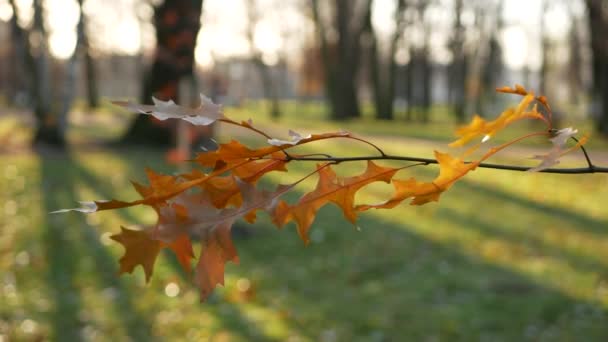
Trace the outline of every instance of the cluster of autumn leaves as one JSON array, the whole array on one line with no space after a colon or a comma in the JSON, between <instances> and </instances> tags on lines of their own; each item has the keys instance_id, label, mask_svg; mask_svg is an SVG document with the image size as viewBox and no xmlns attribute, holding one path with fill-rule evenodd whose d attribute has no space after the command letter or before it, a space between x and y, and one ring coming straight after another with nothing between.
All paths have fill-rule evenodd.
<instances>
[{"instance_id":1,"label":"cluster of autumn leaves","mask_svg":"<svg viewBox=\"0 0 608 342\"><path fill-rule=\"evenodd\" d=\"M217 121L244 127L267 138L268 145L254 149L250 148L235 140L222 144L215 150L198 153L192 162L200 167L190 172L177 175L163 175L147 169L148 186L133 182L134 189L141 195L141 199L129 202L116 200L84 202L81 208L60 210L59 212L74 210L87 213L139 205L151 206L158 213L158 220L155 225L142 230L123 228L111 238L124 246L125 253L120 260L120 272L131 273L139 264L143 267L147 281L151 277L156 259L163 248L172 249L186 273L192 273L192 261L196 258L192 247L192 239L198 239L202 246L194 271L194 279L199 288L202 300L208 297L216 286L224 283L224 268L227 261L238 262L238 255L230 235L231 226L240 218L252 224L260 211L267 213L278 228L294 221L302 241L309 243L308 232L319 209L332 202L343 211L345 218L354 224L359 212L371 209L390 209L408 199L413 206L439 200L440 195L486 159L520 139L490 149L478 160L465 162L462 158L470 154L503 128L520 119L537 119L547 123L547 131L530 134L548 136L553 143L553 149L543 156L535 156L542 161L535 171L555 165L560 156L572 149L565 149L566 140L577 132L571 129L557 131L551 128L550 115L544 116L538 110L537 105L541 104L550 114L550 107L544 97L536 97L519 85L514 88L499 88L500 92L518 94L523 97L518 106L508 109L492 122L475 116L470 124L457 130L458 139L450 146L461 147L478 137L482 139L460 157L435 151L435 156L440 172L433 181L422 181L415 178L395 179L396 172L421 163L394 168L380 165L367 159L367 168L361 175L342 178L332 167L339 160L330 156L320 162L307 176L292 184L280 185L272 192L257 187L258 180L269 172L287 172L289 164L303 160L305 156L290 153L290 148L326 139L352 139L365 141L345 131L304 136L290 131L290 140L275 139L253 126L252 122L238 122L228 119L222 112L221 108L202 95L200 108L184 108L172 102L155 101L151 106L120 102L115 103L139 113L151 115L161 120L172 118L185 120L195 125L207 125ZM395 192L384 202L372 204L355 204L355 195L361 189L374 182L392 183ZM316 175L317 186L294 203L288 203L280 198L304 179Z\"/></svg>"}]
</instances>

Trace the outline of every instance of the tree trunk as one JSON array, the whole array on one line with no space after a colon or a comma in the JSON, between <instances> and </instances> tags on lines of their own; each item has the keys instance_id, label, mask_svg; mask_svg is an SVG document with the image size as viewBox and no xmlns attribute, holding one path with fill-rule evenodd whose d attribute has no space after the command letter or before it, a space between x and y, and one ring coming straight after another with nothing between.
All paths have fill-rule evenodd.
<instances>
[{"instance_id":1,"label":"tree trunk","mask_svg":"<svg viewBox=\"0 0 608 342\"><path fill-rule=\"evenodd\" d=\"M422 97L421 120L423 123L427 123L430 121L430 117L432 102L432 79L433 75L432 70L432 62L430 58L428 43L428 41L423 49L421 61L422 63L422 71L423 77L422 84L423 92Z\"/></svg>"},{"instance_id":2,"label":"tree trunk","mask_svg":"<svg viewBox=\"0 0 608 342\"><path fill-rule=\"evenodd\" d=\"M280 108L276 83L272 76L270 68L264 63L262 53L255 46L255 27L259 19L255 2L254 0L248 0L246 3L248 15L247 36L250 46L251 61L255 66L258 72L260 78L265 99L270 102L268 107L270 117L276 119L280 117Z\"/></svg>"},{"instance_id":3,"label":"tree trunk","mask_svg":"<svg viewBox=\"0 0 608 342\"><path fill-rule=\"evenodd\" d=\"M25 99L21 97L27 93L28 86L28 78L31 78L31 69L25 65L31 57L29 50L29 40L27 36L27 32L18 25L18 9L14 0L8 0L13 11L13 15L10 20L11 46L10 60L12 67L8 67L8 98L9 104L19 104Z\"/></svg>"},{"instance_id":4,"label":"tree trunk","mask_svg":"<svg viewBox=\"0 0 608 342\"><path fill-rule=\"evenodd\" d=\"M407 65L406 70L406 83L407 81L406 90L406 98L407 104L406 117L406 121L410 122L414 119L413 115L415 103L415 95L414 91L415 77L416 60L415 55L415 51L413 47L410 47L409 51L410 59Z\"/></svg>"},{"instance_id":5,"label":"tree trunk","mask_svg":"<svg viewBox=\"0 0 608 342\"><path fill-rule=\"evenodd\" d=\"M355 13L356 2L349 0L335 0L335 15L333 19L333 23L338 38L331 52L326 29L320 16L318 0L311 0L312 11L320 42L322 58L326 81L326 95L331 106L330 118L334 120L341 120L360 116L360 111L358 93L358 73L360 68L361 38L365 25L365 20L371 10L371 0L365 0L364 13Z\"/></svg>"},{"instance_id":6,"label":"tree trunk","mask_svg":"<svg viewBox=\"0 0 608 342\"><path fill-rule=\"evenodd\" d=\"M80 11L80 17L77 29L78 40L77 47L79 58L84 56L84 71L86 82L87 103L89 108L97 108L99 105L99 94L97 84L97 74L95 66L95 62L92 55L86 25L87 18L86 17L83 8L83 4L84 0L78 0Z\"/></svg>"},{"instance_id":7,"label":"tree trunk","mask_svg":"<svg viewBox=\"0 0 608 342\"><path fill-rule=\"evenodd\" d=\"M455 20L453 30L453 35L450 44L450 49L452 52L453 59L449 69L449 73L448 77L450 90L450 100L456 120L461 123L465 121L465 93L466 71L467 62L465 52L463 47L464 41L464 27L461 21L461 14L463 10L463 0L456 0L454 10Z\"/></svg>"},{"instance_id":8,"label":"tree trunk","mask_svg":"<svg viewBox=\"0 0 608 342\"><path fill-rule=\"evenodd\" d=\"M182 77L193 74L194 65L194 53L197 35L200 28L200 22L203 0L165 0L154 8L154 24L156 31L157 45L153 63L144 77L141 103L151 103L151 98L155 97L161 100L173 100L179 103L178 93L179 83ZM139 115L135 120L123 138L121 142L162 146L169 146L174 144L177 124L171 121L159 121L149 116Z\"/></svg>"},{"instance_id":9,"label":"tree trunk","mask_svg":"<svg viewBox=\"0 0 608 342\"><path fill-rule=\"evenodd\" d=\"M32 70L32 90L34 106L34 114L37 120L37 126L34 136L33 145L48 145L58 148L64 148L66 143L65 139L66 121L65 115L58 114L53 111L51 100L50 75L46 31L44 26L42 0L34 0L34 16L33 25L28 38L36 43L31 46L29 62Z\"/></svg>"},{"instance_id":10,"label":"tree trunk","mask_svg":"<svg viewBox=\"0 0 608 342\"><path fill-rule=\"evenodd\" d=\"M541 44L541 65L539 73L539 83L538 92L542 95L547 95L547 82L549 67L550 43L546 33L546 22L545 24L546 14L549 9L549 2L546 0L541 0L541 11L539 19L540 34Z\"/></svg>"},{"instance_id":11,"label":"tree trunk","mask_svg":"<svg viewBox=\"0 0 608 342\"><path fill-rule=\"evenodd\" d=\"M369 38L370 43L369 48L369 67L373 93L376 119L383 120L394 120L395 81L396 82L397 65L395 61L395 55L397 51L399 41L402 36L404 28L403 12L405 11L405 0L399 0L395 15L396 28L391 38L388 54L383 62L380 52L378 48L378 41L372 24L370 11L366 19L365 31Z\"/></svg>"},{"instance_id":12,"label":"tree trunk","mask_svg":"<svg viewBox=\"0 0 608 342\"><path fill-rule=\"evenodd\" d=\"M595 108L594 118L595 116L597 130L604 135L608 135L608 40L607 36L608 32L608 16L606 6L604 5L605 1L599 0L586 0L588 17L590 28L592 55L592 67L593 77L592 100Z\"/></svg>"}]
</instances>

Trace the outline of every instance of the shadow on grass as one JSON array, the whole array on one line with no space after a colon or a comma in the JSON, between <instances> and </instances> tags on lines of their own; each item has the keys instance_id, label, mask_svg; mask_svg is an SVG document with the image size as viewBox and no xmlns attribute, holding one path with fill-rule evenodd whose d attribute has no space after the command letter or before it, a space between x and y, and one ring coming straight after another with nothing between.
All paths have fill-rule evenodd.
<instances>
[{"instance_id":1,"label":"shadow on grass","mask_svg":"<svg viewBox=\"0 0 608 342\"><path fill-rule=\"evenodd\" d=\"M238 245L244 264L233 271L243 277L252 277L259 287L257 305L279 312L287 312L285 322L293 332L315 341L334 334L341 340L481 340L535 340L554 335L556 340L575 340L585 335L585 340L605 340L608 336L604 309L596 304L574 298L504 267L479 260L447 245L432 242L415 233L415 229L407 224L396 225L376 217L363 217L359 225L367 228L357 234L341 222L341 214L336 210L322 210L313 229L322 231L322 242L313 243L309 248L304 248L299 241L287 235L296 235L293 231L266 235Z\"/></svg>"},{"instance_id":2,"label":"shadow on grass","mask_svg":"<svg viewBox=\"0 0 608 342\"><path fill-rule=\"evenodd\" d=\"M230 331L233 336L238 336L247 340L257 339L264 335L254 324L239 311L237 306L232 303L227 303L213 295L207 302L199 304L202 310L213 310L215 314L224 318L221 322L223 329ZM144 183L145 178L142 165L149 165L158 172L172 173L166 164L151 165L155 160L145 160L146 155L153 156L154 151L158 155L163 154L159 151L146 150L142 158L141 150L128 149L120 153L115 153L113 157L117 157L127 164L127 174ZM115 186L101 173L96 174L80 163L70 165L75 177L85 185L94 189L101 198L115 198L111 191ZM164 249L162 254L165 260L172 270L176 274L183 280L182 284L188 284L193 287L193 279L184 271L176 257L171 251ZM118 210L113 211L120 216L126 225L138 223L138 219L127 210ZM118 260L109 260L109 268L118 269ZM118 276L110 273L110 283L118 280ZM217 313L220 306L222 313ZM131 184L124 184L125 187Z\"/></svg>"},{"instance_id":3,"label":"shadow on grass","mask_svg":"<svg viewBox=\"0 0 608 342\"><path fill-rule=\"evenodd\" d=\"M502 201L514 203L524 209L541 212L546 215L570 223L578 229L602 236L608 236L608 221L602 221L589 217L570 209L562 207L557 207L534 201L530 199L515 195L496 189L474 183L470 181L465 180L459 182L458 186L463 188L466 191L475 192L476 194L495 198Z\"/></svg>"},{"instance_id":4,"label":"shadow on grass","mask_svg":"<svg viewBox=\"0 0 608 342\"><path fill-rule=\"evenodd\" d=\"M489 238L497 238L512 244L520 244L524 247L528 247L535 252L541 252L543 256L548 256L555 259L564 261L577 270L581 270L587 272L594 272L608 277L608 267L603 263L596 259L592 259L563 247L548 243L539 237L532 234L513 229L509 229L509 225L502 222L487 222L478 218L463 214L449 208L441 208L438 213L443 219L459 225L466 228L474 229L479 231ZM535 229L535 227L529 227L529 231Z\"/></svg>"},{"instance_id":5,"label":"shadow on grass","mask_svg":"<svg viewBox=\"0 0 608 342\"><path fill-rule=\"evenodd\" d=\"M150 318L137 310L134 305L130 291L117 275L117 263L114 258L100 242L97 232L90 226L86 224L82 216L64 215L48 215L48 224L45 228L44 241L48 263L47 285L54 296L54 306L49 316L52 323L53 340L62 341L80 340L86 337L86 327L95 322L91 322L94 313L88 312L83 303L85 294L104 294L101 301L111 301L113 311L105 313L108 319L117 317L124 325L124 333L133 340L154 340L151 328ZM70 155L54 152L40 152L41 191L44 212L71 207L80 200L76 194L78 185L82 180L79 168ZM115 336L116 332L100 331Z\"/></svg>"}]
</instances>

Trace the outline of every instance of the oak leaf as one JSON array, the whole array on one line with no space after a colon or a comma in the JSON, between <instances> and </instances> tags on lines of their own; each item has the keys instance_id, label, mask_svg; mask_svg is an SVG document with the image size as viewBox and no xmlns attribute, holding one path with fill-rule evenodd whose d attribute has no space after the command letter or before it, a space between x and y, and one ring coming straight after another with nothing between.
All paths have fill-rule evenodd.
<instances>
[{"instance_id":1,"label":"oak leaf","mask_svg":"<svg viewBox=\"0 0 608 342\"><path fill-rule=\"evenodd\" d=\"M162 243L158 240L151 238L147 230L132 230L121 227L121 233L109 237L123 245L125 249L125 254L119 259L120 269L120 273L132 273L136 266L141 265L144 270L146 281L147 283L152 275L155 261L162 247Z\"/></svg>"},{"instance_id":2,"label":"oak leaf","mask_svg":"<svg viewBox=\"0 0 608 342\"><path fill-rule=\"evenodd\" d=\"M121 101L114 101L111 103L139 113L151 115L160 120L175 119L181 119L196 125L209 125L223 117L222 106L214 103L205 95L200 94L201 105L197 108L192 108L180 106L171 100L167 101L162 101L152 97L154 105L144 105Z\"/></svg>"},{"instance_id":3,"label":"oak leaf","mask_svg":"<svg viewBox=\"0 0 608 342\"><path fill-rule=\"evenodd\" d=\"M191 273L191 260L195 258L191 240L188 234L182 234L173 241L169 243L162 243L162 246L168 248L173 251L178 261L182 268L187 274Z\"/></svg>"},{"instance_id":4,"label":"oak leaf","mask_svg":"<svg viewBox=\"0 0 608 342\"><path fill-rule=\"evenodd\" d=\"M195 281L199 288L201 301L203 301L210 295L217 285L224 285L224 274L226 262L231 261L235 263L239 262L238 255L230 236L232 222L225 222L215 227L207 237L201 239L202 249L196 268Z\"/></svg>"},{"instance_id":5,"label":"oak leaf","mask_svg":"<svg viewBox=\"0 0 608 342\"><path fill-rule=\"evenodd\" d=\"M528 170L530 172L536 172L544 170L560 163L559 158L585 144L587 140L587 136L582 137L574 147L567 149L565 147L568 140L579 132L575 129L569 127L560 130L555 133L553 137L549 139L552 143L552 147L547 154L533 156L532 159L537 159L541 161L539 165Z\"/></svg>"},{"instance_id":6,"label":"oak leaf","mask_svg":"<svg viewBox=\"0 0 608 342\"><path fill-rule=\"evenodd\" d=\"M515 94L524 96L528 95L529 92L521 85L520 84L516 84L514 88L513 88L506 86L498 88L496 88L496 92Z\"/></svg>"},{"instance_id":7,"label":"oak leaf","mask_svg":"<svg viewBox=\"0 0 608 342\"><path fill-rule=\"evenodd\" d=\"M459 158L452 157L448 154L435 151L435 155L440 167L439 175L431 182L421 182L413 178L405 180L398 180L394 179L392 182L395 188L395 192L391 199L383 203L375 205L359 205L356 210L363 211L373 208L380 209L380 208L389 209L394 207L406 199L412 198L411 205L422 205L432 201L438 201L441 194L448 189L458 180L478 166L479 162L465 163Z\"/></svg>"},{"instance_id":8,"label":"oak leaf","mask_svg":"<svg viewBox=\"0 0 608 342\"><path fill-rule=\"evenodd\" d=\"M372 161L368 161L367 167L364 173L360 175L346 178L338 177L329 165L321 165L317 166L319 177L315 190L302 196L298 202L291 206L284 203L277 205L274 214L274 222L280 227L292 220L296 222L301 239L307 244L309 243L308 232L318 210L327 203L331 202L339 206L342 210L345 217L352 223L356 223L357 213L354 206L355 196L357 192L363 187L371 183L379 181L389 183L398 169L379 166Z\"/></svg>"},{"instance_id":9,"label":"oak leaf","mask_svg":"<svg viewBox=\"0 0 608 342\"><path fill-rule=\"evenodd\" d=\"M321 140L342 137L351 137L350 133L343 131L334 132L319 134L315 134L299 139L294 143L288 141L283 144L266 146L256 149L252 149L235 140L231 140L229 143L221 144L217 150L203 153L199 153L195 159L200 165L207 167L215 167L219 161L229 165L249 159L253 159L271 156L276 152L282 151L294 146ZM269 139L278 144L278 140Z\"/></svg>"},{"instance_id":10,"label":"oak leaf","mask_svg":"<svg viewBox=\"0 0 608 342\"><path fill-rule=\"evenodd\" d=\"M158 222L151 236L162 241L175 241L178 237L188 234L193 234L199 236L203 247L200 258L197 264L195 277L201 292L201 299L205 299L218 284L223 284L224 278L224 266L227 261L238 262L238 256L230 237L230 230L235 221L240 218L247 218L251 221L254 213L258 210L273 211L279 197L291 189L293 185L279 186L276 191L271 192L257 189L252 185L235 178L240 191L242 203L239 207L218 209L213 206L207 194L190 194L184 193L171 200L171 205L161 207Z\"/></svg>"},{"instance_id":11,"label":"oak leaf","mask_svg":"<svg viewBox=\"0 0 608 342\"><path fill-rule=\"evenodd\" d=\"M304 136L292 130L289 130L288 134L291 139L292 140L283 140L274 138L270 139L268 139L268 143L271 145L277 146L288 145L296 145L301 141L305 139L309 139L313 136L311 134Z\"/></svg>"},{"instance_id":12,"label":"oak leaf","mask_svg":"<svg viewBox=\"0 0 608 342\"><path fill-rule=\"evenodd\" d=\"M540 119L544 118L538 111L535 105L530 111L528 109L530 105L535 99L534 94L527 94L515 108L508 108L506 111L502 112L500 116L494 120L489 122L480 117L475 115L473 119L468 125L461 127L456 130L456 135L460 138L448 145L452 147L458 147L464 145L476 137L483 136L482 142L486 141L496 134L496 133L512 123L519 120L527 118Z\"/></svg>"}]
</instances>

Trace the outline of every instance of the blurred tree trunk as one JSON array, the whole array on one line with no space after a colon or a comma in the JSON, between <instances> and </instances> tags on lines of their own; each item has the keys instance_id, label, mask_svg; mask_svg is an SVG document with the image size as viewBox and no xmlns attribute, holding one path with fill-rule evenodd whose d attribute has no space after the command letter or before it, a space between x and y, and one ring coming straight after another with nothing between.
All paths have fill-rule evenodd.
<instances>
[{"instance_id":1,"label":"blurred tree trunk","mask_svg":"<svg viewBox=\"0 0 608 342\"><path fill-rule=\"evenodd\" d=\"M455 116L458 122L465 122L465 87L467 71L467 62L466 53L464 48L465 38L465 29L462 23L461 18L463 10L463 0L455 0L454 9L454 22L452 36L450 42L450 49L452 52L452 61L449 68L448 82L449 86L450 102Z\"/></svg>"},{"instance_id":2,"label":"blurred tree trunk","mask_svg":"<svg viewBox=\"0 0 608 342\"><path fill-rule=\"evenodd\" d=\"M32 77L30 76L31 69L26 67L26 63L33 65L32 58L29 49L29 41L26 30L20 27L18 23L18 9L14 0L9 0L9 4L13 11L13 15L9 21L11 40L11 46L10 59L12 67L9 68L9 81L8 98L9 104L19 104L19 100L23 100L23 95L27 94L28 84L27 79Z\"/></svg>"},{"instance_id":3,"label":"blurred tree trunk","mask_svg":"<svg viewBox=\"0 0 608 342\"><path fill-rule=\"evenodd\" d=\"M539 87L538 92L542 95L546 95L547 91L547 81L549 65L550 43L549 39L546 33L546 22L545 24L546 13L548 12L550 4L548 0L541 0L541 10L539 20L539 33L541 41L541 65L539 75Z\"/></svg>"},{"instance_id":4,"label":"blurred tree trunk","mask_svg":"<svg viewBox=\"0 0 608 342\"><path fill-rule=\"evenodd\" d=\"M580 33L580 18L577 18L571 7L570 10L571 26L569 34L569 49L568 72L568 81L570 101L573 104L578 104L580 94L582 93L584 86L583 78L580 67L584 65L583 60L583 55L582 51L584 51L581 40Z\"/></svg>"},{"instance_id":5,"label":"blurred tree trunk","mask_svg":"<svg viewBox=\"0 0 608 342\"><path fill-rule=\"evenodd\" d=\"M420 57L422 72L422 97L421 101L422 107L420 113L420 121L427 124L430 120L430 116L432 103L432 88L433 68L430 53L430 36L429 29L425 27L425 40L424 45L421 50L421 57Z\"/></svg>"},{"instance_id":6,"label":"blurred tree trunk","mask_svg":"<svg viewBox=\"0 0 608 342\"><path fill-rule=\"evenodd\" d=\"M279 101L278 91L270 69L263 61L263 52L255 47L255 27L259 20L259 16L257 12L255 0L247 0L246 2L248 17L247 36L250 46L251 60L258 71L262 85L264 96L269 102L269 113L272 118L279 118L281 113Z\"/></svg>"},{"instance_id":7,"label":"blurred tree trunk","mask_svg":"<svg viewBox=\"0 0 608 342\"><path fill-rule=\"evenodd\" d=\"M171 99L179 103L179 83L183 76L193 75L194 65L194 53L200 22L203 0L164 0L154 8L154 22L157 44L153 63L144 77L141 103L151 103L151 97L166 101ZM124 143L146 144L168 146L174 143L176 127L175 121L159 121L149 116L139 115L134 121L122 139Z\"/></svg>"},{"instance_id":8,"label":"blurred tree trunk","mask_svg":"<svg viewBox=\"0 0 608 342\"><path fill-rule=\"evenodd\" d=\"M375 118L383 120L394 120L395 81L396 83L397 66L395 56L398 48L398 44L402 37L405 27L404 13L406 6L405 0L398 0L395 16L396 27L390 38L388 52L384 59L378 47L378 40L372 24L371 15L371 11L367 14L365 29L365 35L369 40L369 65L374 100L375 112Z\"/></svg>"},{"instance_id":9,"label":"blurred tree trunk","mask_svg":"<svg viewBox=\"0 0 608 342\"><path fill-rule=\"evenodd\" d=\"M34 105L34 114L37 120L37 127L35 132L33 141L34 145L48 145L59 148L63 148L65 144L66 117L65 113L57 113L53 111L51 99L50 75L47 42L47 37L44 22L42 0L34 0L33 4L34 8L34 17L32 27L29 33L30 49L31 58L28 57L29 62L32 73L32 98Z\"/></svg>"},{"instance_id":10,"label":"blurred tree trunk","mask_svg":"<svg viewBox=\"0 0 608 342\"><path fill-rule=\"evenodd\" d=\"M504 22L502 16L504 1L499 0L495 11L496 15L494 26L491 31L488 43L488 50L485 62L482 69L480 92L481 96L478 97L478 102L476 105L476 113L479 115L484 116L488 108L484 108L484 102L493 103L495 98L495 90L499 85L498 83L501 77L503 69L502 53L502 48L499 40L499 36L504 27Z\"/></svg>"},{"instance_id":11,"label":"blurred tree trunk","mask_svg":"<svg viewBox=\"0 0 608 342\"><path fill-rule=\"evenodd\" d=\"M91 94L89 86L90 80L89 79L91 75L89 74L87 57L89 48L85 25L86 19L83 9L83 0L78 0L80 14L76 29L77 36L74 51L71 57L65 64L64 75L65 79L64 84L62 104L59 115L66 118L73 103L76 94L77 72L77 67L78 61L84 58L85 70L85 74L87 78L87 89L89 101L91 100L91 96L96 96L96 92ZM90 103L89 104L90 108L94 108Z\"/></svg>"},{"instance_id":12,"label":"blurred tree trunk","mask_svg":"<svg viewBox=\"0 0 608 342\"><path fill-rule=\"evenodd\" d=\"M331 109L331 120L341 120L360 116L360 110L358 94L358 74L360 67L361 39L365 26L365 21L371 10L372 0L357 1L349 0L334 0L334 16L331 23L332 28L328 30L321 16L318 0L311 0L313 18L316 25L321 48L322 62L324 67L326 95L330 103ZM336 35L335 42L330 45L329 33Z\"/></svg>"},{"instance_id":13,"label":"blurred tree trunk","mask_svg":"<svg viewBox=\"0 0 608 342\"><path fill-rule=\"evenodd\" d=\"M95 62L93 57L91 51L86 24L87 19L84 12L83 7L84 0L78 0L79 5L80 17L77 29L77 42L75 54L79 57L84 57L84 71L86 82L87 103L90 108L97 108L99 105L99 95L97 83L97 74L95 66Z\"/></svg>"},{"instance_id":14,"label":"blurred tree trunk","mask_svg":"<svg viewBox=\"0 0 608 342\"><path fill-rule=\"evenodd\" d=\"M468 56L469 62L466 78L466 105L465 109L466 113L474 113L482 115L484 111L482 107L486 97L493 95L496 81L495 73L500 59L500 48L497 36L500 30L501 2L492 1L482 6L477 5L474 9L475 18L474 25L470 28L476 32L476 36L475 45Z\"/></svg>"},{"instance_id":15,"label":"blurred tree trunk","mask_svg":"<svg viewBox=\"0 0 608 342\"><path fill-rule=\"evenodd\" d=\"M416 53L414 48L411 45L409 49L409 54L410 58L406 67L406 83L407 81L406 94L407 107L406 114L406 121L411 122L413 119L414 106L416 105L414 88L415 80L416 58Z\"/></svg>"},{"instance_id":16,"label":"blurred tree trunk","mask_svg":"<svg viewBox=\"0 0 608 342\"><path fill-rule=\"evenodd\" d=\"M600 0L586 0L588 20L590 29L592 56L592 68L593 78L592 97L595 111L594 116L596 119L596 126L599 132L608 136L608 18L606 1Z\"/></svg>"}]
</instances>

